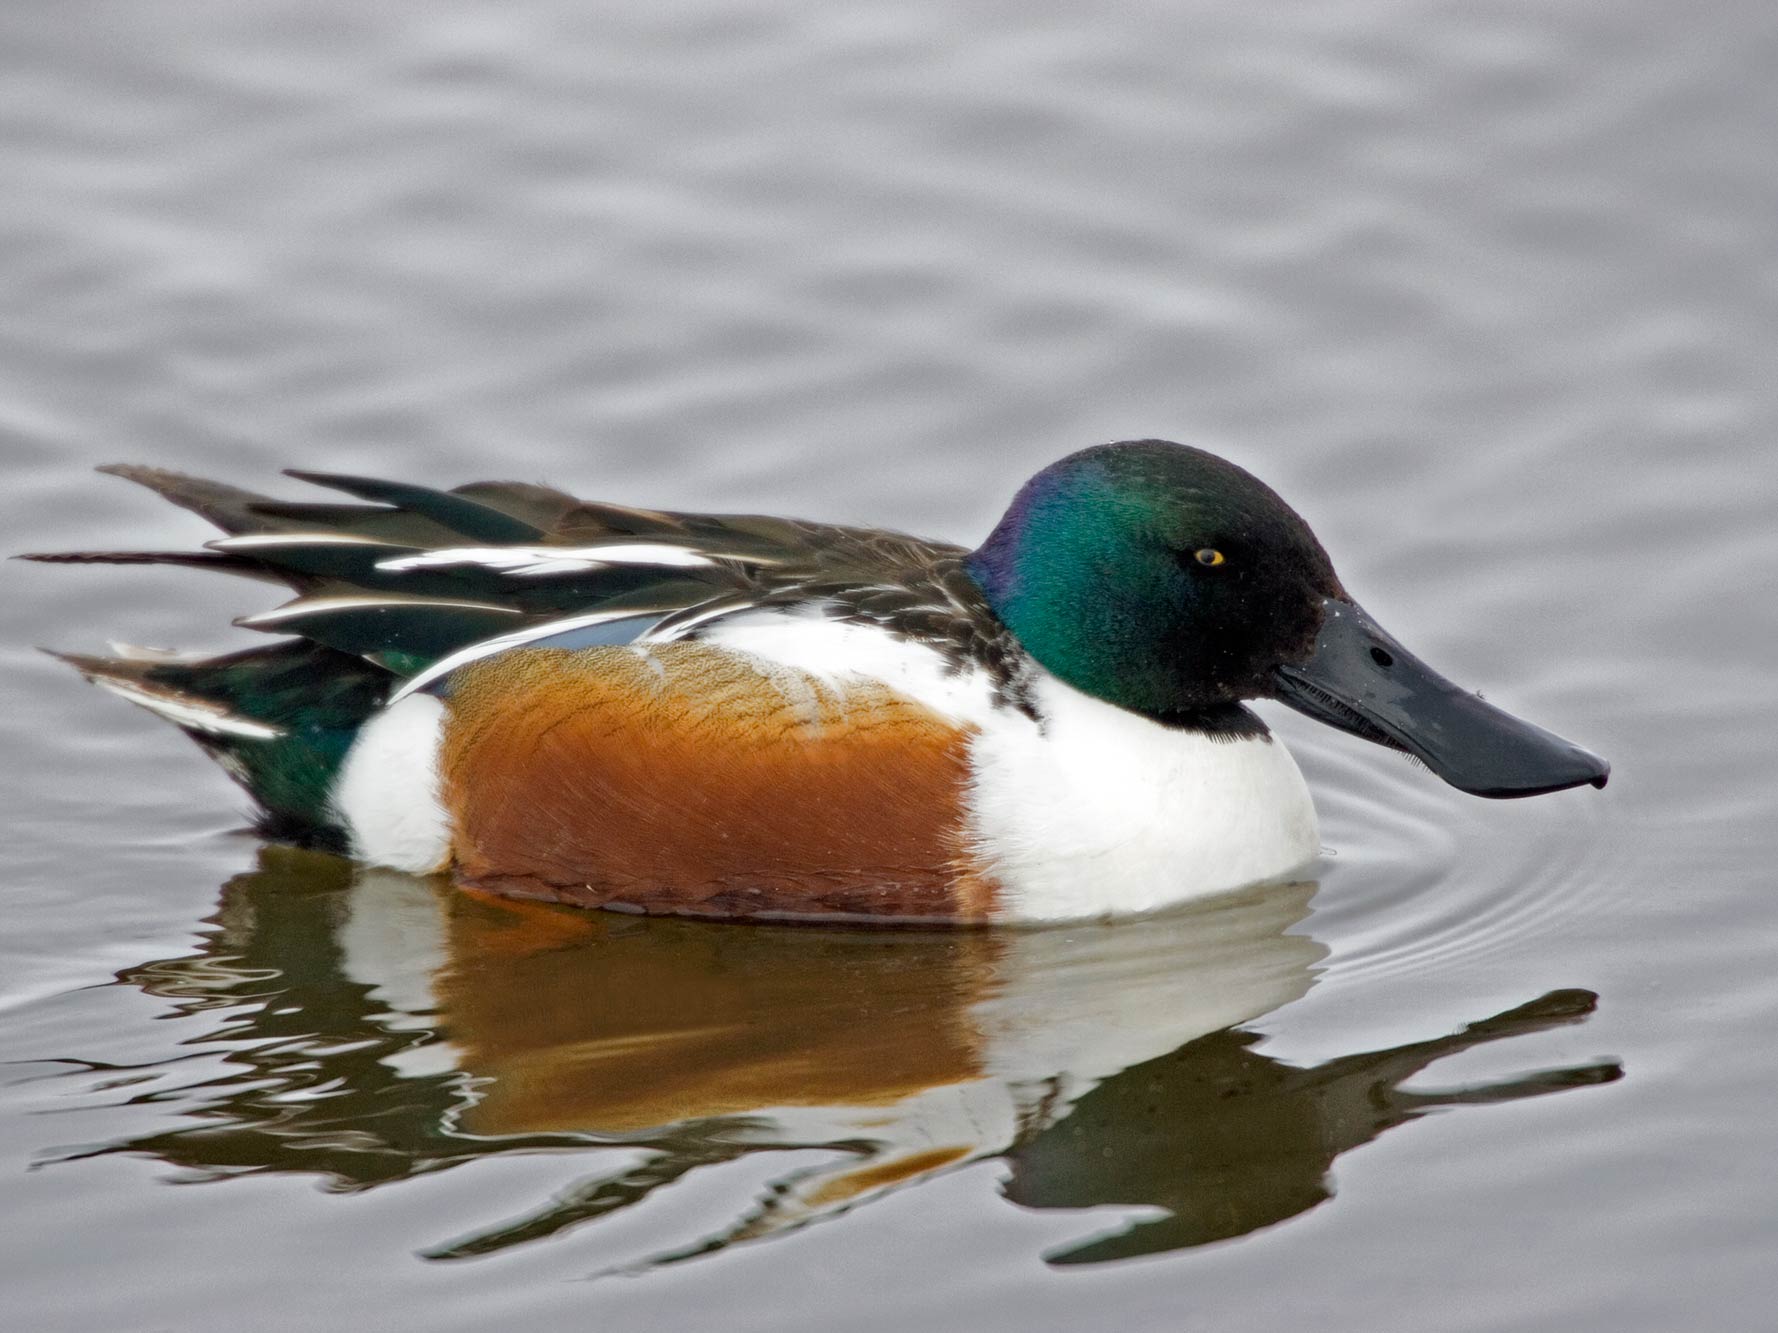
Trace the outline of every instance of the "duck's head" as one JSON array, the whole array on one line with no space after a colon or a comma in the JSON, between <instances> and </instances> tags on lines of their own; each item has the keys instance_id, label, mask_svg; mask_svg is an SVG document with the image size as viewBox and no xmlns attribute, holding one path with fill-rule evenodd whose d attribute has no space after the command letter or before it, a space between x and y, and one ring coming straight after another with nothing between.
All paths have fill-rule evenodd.
<instances>
[{"instance_id":1,"label":"duck's head","mask_svg":"<svg viewBox=\"0 0 1778 1333\"><path fill-rule=\"evenodd\" d=\"M995 612L1039 664L1075 689L1168 725L1220 729L1242 700L1275 698L1329 725L1417 756L1440 777L1464 791L1491 797L1524 796L1606 781L1608 764L1572 743L1503 712L1438 675L1380 628L1346 592L1313 531L1274 492L1246 471L1199 449L1153 440L1101 445L1066 457L1031 478L967 566Z\"/></svg>"}]
</instances>

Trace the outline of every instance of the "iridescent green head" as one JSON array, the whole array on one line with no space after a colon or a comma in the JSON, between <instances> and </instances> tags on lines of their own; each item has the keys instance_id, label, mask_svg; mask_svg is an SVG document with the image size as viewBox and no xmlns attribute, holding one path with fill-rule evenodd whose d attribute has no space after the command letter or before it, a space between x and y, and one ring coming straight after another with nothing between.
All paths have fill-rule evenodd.
<instances>
[{"instance_id":1,"label":"iridescent green head","mask_svg":"<svg viewBox=\"0 0 1778 1333\"><path fill-rule=\"evenodd\" d=\"M1241 468L1201 450L1156 439L1089 447L1046 468L1026 483L988 539L966 562L995 612L1041 665L1070 685L1105 701L1163 721L1190 722L1196 715L1276 692L1273 672L1282 663L1311 655L1327 598L1344 596L1329 559L1309 527L1269 488Z\"/></svg>"},{"instance_id":2,"label":"iridescent green head","mask_svg":"<svg viewBox=\"0 0 1778 1333\"><path fill-rule=\"evenodd\" d=\"M1524 796L1606 781L1610 766L1581 747L1503 712L1439 675L1378 626L1344 591L1313 532L1274 492L1242 469L1198 449L1153 440L1103 445L1066 457L1031 478L967 567L995 612L1041 666L1082 692L1170 725L1240 736L1260 726L1238 701L1271 697L1340 730L1416 755L1441 778L1463 790L1490 797Z\"/></svg>"}]
</instances>

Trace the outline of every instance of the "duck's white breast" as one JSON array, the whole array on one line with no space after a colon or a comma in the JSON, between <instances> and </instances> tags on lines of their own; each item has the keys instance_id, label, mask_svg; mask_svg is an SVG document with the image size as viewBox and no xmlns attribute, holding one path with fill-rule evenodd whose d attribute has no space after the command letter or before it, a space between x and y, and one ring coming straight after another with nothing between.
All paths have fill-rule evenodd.
<instances>
[{"instance_id":1,"label":"duck's white breast","mask_svg":"<svg viewBox=\"0 0 1778 1333\"><path fill-rule=\"evenodd\" d=\"M972 745L971 839L985 869L1001 890L1000 916L1011 921L1047 922L1146 912L1248 885L1298 878L1315 862L1319 847L1318 823L1307 786L1286 747L1276 738L1221 739L1160 725L1079 692L1045 672L1034 683L1041 724L1006 709L984 727Z\"/></svg>"}]
</instances>

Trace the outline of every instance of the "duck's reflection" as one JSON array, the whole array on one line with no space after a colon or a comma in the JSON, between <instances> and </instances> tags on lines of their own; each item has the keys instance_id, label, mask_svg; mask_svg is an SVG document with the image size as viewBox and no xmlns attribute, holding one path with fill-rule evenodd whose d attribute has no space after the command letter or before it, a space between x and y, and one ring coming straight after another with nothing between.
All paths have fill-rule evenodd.
<instances>
[{"instance_id":1,"label":"duck's reflection","mask_svg":"<svg viewBox=\"0 0 1778 1333\"><path fill-rule=\"evenodd\" d=\"M631 918L481 898L395 875L358 872L331 858L269 848L255 871L225 885L214 931L194 955L135 968L122 977L210 1024L188 1044L224 1048L225 1074L176 1098L195 1124L104 1150L151 1153L203 1176L255 1171L315 1171L339 1188L365 1187L501 1152L626 1145L586 1161L621 1165L573 1183L527 1215L494 1221L431 1252L440 1259L487 1253L622 1210L699 1167L771 1150L826 1148L819 1166L791 1165L744 1217L717 1219L662 1262L781 1231L969 1161L1001 1155L1011 1164L1006 1197L1029 1208L1157 1205L1165 1214L1050 1256L1054 1262L1094 1261L1179 1248L1242 1234L1299 1213L1328 1196L1328 1170L1338 1154L1431 1107L1518 1098L1618 1077L1616 1064L1596 1064L1441 1094L1403 1092L1401 1082L1444 1054L1586 1016L1594 996L1560 991L1442 1038L1298 1069L1253 1051L1257 1037L1236 1027L1304 994L1323 950L1289 928L1304 916L1313 886L1276 887L1159 920L1038 932L862 932Z\"/></svg>"}]
</instances>

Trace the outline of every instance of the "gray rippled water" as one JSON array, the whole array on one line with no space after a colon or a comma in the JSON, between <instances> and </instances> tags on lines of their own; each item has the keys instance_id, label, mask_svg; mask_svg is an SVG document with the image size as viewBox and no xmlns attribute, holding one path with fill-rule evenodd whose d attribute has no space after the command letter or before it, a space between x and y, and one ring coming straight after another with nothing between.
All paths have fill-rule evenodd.
<instances>
[{"instance_id":1,"label":"gray rippled water","mask_svg":"<svg viewBox=\"0 0 1778 1333\"><path fill-rule=\"evenodd\" d=\"M89 467L138 460L270 488L284 465L443 481L516 476L640 505L777 511L977 539L1030 471L1087 442L1155 434L1213 446L1272 482L1318 529L1349 587L1405 642L1458 680L1612 758L1611 787L1510 804L1464 799L1407 762L1286 715L1276 719L1315 787L1329 853L1317 884L1231 900L1157 924L1020 935L751 930L499 906L252 842L229 783L160 723L91 692L31 648L127 641L224 648L264 590L165 571L0 565L1 764L0 1285L18 1328L675 1328L1766 1329L1774 1303L1777 898L1778 286L1778 13L1753 5L1307 2L922 5L443 3L419 7L88 0L0 10L0 447L6 550L191 544L202 527Z\"/></svg>"}]
</instances>

